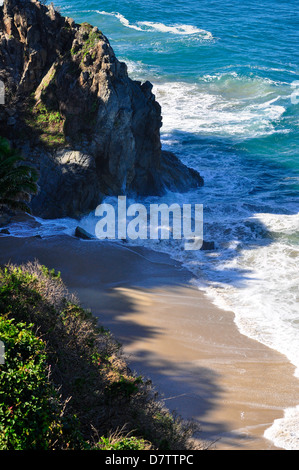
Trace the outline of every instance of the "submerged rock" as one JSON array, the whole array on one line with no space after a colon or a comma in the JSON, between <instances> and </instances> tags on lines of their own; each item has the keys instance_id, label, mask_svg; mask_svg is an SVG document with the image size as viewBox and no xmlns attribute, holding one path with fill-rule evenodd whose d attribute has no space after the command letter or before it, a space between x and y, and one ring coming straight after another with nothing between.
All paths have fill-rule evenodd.
<instances>
[{"instance_id":1,"label":"submerged rock","mask_svg":"<svg viewBox=\"0 0 299 470\"><path fill-rule=\"evenodd\" d=\"M79 226L77 226L75 232L75 236L78 238L86 240L91 240L95 238L89 233Z\"/></svg>"},{"instance_id":2,"label":"submerged rock","mask_svg":"<svg viewBox=\"0 0 299 470\"><path fill-rule=\"evenodd\" d=\"M203 241L203 246L202 244L201 250L206 251L216 250L215 249L215 243L212 241L213 242Z\"/></svg>"}]
</instances>

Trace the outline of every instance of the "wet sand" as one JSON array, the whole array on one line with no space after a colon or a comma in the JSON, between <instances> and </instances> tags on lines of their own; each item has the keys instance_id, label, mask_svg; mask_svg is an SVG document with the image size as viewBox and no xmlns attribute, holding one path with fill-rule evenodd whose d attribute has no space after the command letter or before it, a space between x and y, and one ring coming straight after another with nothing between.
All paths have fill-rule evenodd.
<instances>
[{"instance_id":1,"label":"wet sand","mask_svg":"<svg viewBox=\"0 0 299 470\"><path fill-rule=\"evenodd\" d=\"M129 248L126 244L92 241L83 241L65 236L42 239L34 238L18 239L0 235L0 265L8 262L19 263L37 259L43 264L61 271L63 280L72 292L76 292L83 306L90 308L104 326L109 328L123 345L130 367L140 375L151 378L157 390L163 394L167 407L178 412L182 417L195 419L201 426L200 439L221 450L278 450L271 442L263 438L264 431L277 419L283 417L284 409L298 404L299 380L294 377L294 368L284 356L239 333L234 321L233 313L223 311L213 305L204 294L192 286L190 274L166 255L139 248Z\"/></svg>"}]
</instances>

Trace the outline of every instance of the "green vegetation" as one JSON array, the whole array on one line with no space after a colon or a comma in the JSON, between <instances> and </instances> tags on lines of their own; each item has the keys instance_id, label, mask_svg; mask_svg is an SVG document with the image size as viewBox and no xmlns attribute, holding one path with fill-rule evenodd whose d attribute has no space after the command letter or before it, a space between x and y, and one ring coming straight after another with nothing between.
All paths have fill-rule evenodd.
<instances>
[{"instance_id":1,"label":"green vegetation","mask_svg":"<svg viewBox=\"0 0 299 470\"><path fill-rule=\"evenodd\" d=\"M43 265L40 266L42 267L40 267L44 275L44 276L49 278L51 277L57 279L57 280L61 278L61 274L60 271L57 272L53 269L50 270L50 269Z\"/></svg>"},{"instance_id":2,"label":"green vegetation","mask_svg":"<svg viewBox=\"0 0 299 470\"><path fill-rule=\"evenodd\" d=\"M124 436L118 433L114 434L116 435L111 435L107 437L101 437L101 438L95 449L102 450L117 450L121 451L126 450L138 450L136 451L145 450L150 450L151 447L150 444L143 439L137 439L136 437Z\"/></svg>"},{"instance_id":3,"label":"green vegetation","mask_svg":"<svg viewBox=\"0 0 299 470\"><path fill-rule=\"evenodd\" d=\"M11 147L9 142L7 139L0 137L0 208L6 208L16 210L21 210L26 212L30 212L30 209L27 203L30 199L30 195L37 193L37 186L36 182L38 178L37 170L23 163L24 159L20 156L19 152Z\"/></svg>"},{"instance_id":4,"label":"green vegetation","mask_svg":"<svg viewBox=\"0 0 299 470\"><path fill-rule=\"evenodd\" d=\"M134 374L128 369L119 344L107 329L98 326L97 320L87 311L80 306L78 300L69 294L58 273L35 262L19 267L9 265L0 269L0 338L5 344L5 364L0 366L0 449L54 449L143 450L154 449L175 450L194 449L191 438L195 429L192 423L185 423L165 409L151 383Z\"/></svg>"},{"instance_id":5,"label":"green vegetation","mask_svg":"<svg viewBox=\"0 0 299 470\"><path fill-rule=\"evenodd\" d=\"M4 317L0 317L0 336L5 345L5 366L0 367L0 450L52 449L61 444L70 445L74 448L80 448L83 444L76 434L76 422L74 417L72 422L63 416L63 406L56 391L48 378L48 365L46 361L45 343L33 333L34 325L27 325L23 323L17 323Z\"/></svg>"},{"instance_id":6,"label":"green vegetation","mask_svg":"<svg viewBox=\"0 0 299 470\"><path fill-rule=\"evenodd\" d=\"M94 28L93 27L91 24L87 22L82 22L80 26L85 29L89 32L90 31Z\"/></svg>"},{"instance_id":7,"label":"green vegetation","mask_svg":"<svg viewBox=\"0 0 299 470\"><path fill-rule=\"evenodd\" d=\"M29 106L25 118L25 123L39 138L42 143L49 147L54 147L66 144L65 143L64 126L65 118L61 115L59 111L50 109L40 100L37 104L34 99Z\"/></svg>"},{"instance_id":8,"label":"green vegetation","mask_svg":"<svg viewBox=\"0 0 299 470\"><path fill-rule=\"evenodd\" d=\"M83 30L83 37L84 43L83 48L79 51L76 52L74 49L71 49L71 55L73 56L80 52L82 59L81 63L82 63L84 59L91 51L96 45L101 38L103 34L99 31L95 31L93 30L93 26L87 23L83 23L82 22L81 27ZM91 57L94 59L95 58L95 54L91 53Z\"/></svg>"}]
</instances>

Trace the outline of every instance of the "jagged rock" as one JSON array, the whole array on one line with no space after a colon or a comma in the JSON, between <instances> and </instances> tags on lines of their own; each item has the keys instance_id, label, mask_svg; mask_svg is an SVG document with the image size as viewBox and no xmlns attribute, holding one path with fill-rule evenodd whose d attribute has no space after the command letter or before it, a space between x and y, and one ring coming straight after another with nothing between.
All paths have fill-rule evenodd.
<instances>
[{"instance_id":1,"label":"jagged rock","mask_svg":"<svg viewBox=\"0 0 299 470\"><path fill-rule=\"evenodd\" d=\"M46 6L34 0L5 0L0 10L0 79L6 84L6 104L0 118L0 132L20 146L27 145L30 151L28 158L40 169L39 194L31 199L34 214L45 217L73 216L95 208L103 195L160 195L167 189L185 191L203 184L203 180L196 171L188 169L170 152L161 152L160 129L162 124L161 109L152 92L152 85L147 81L143 83L131 80L128 75L126 64L118 61L108 40L99 30L86 23L79 25L69 18L64 18L51 6ZM17 107L19 112L9 120L8 110ZM33 158L32 154L41 156Z\"/></svg>"},{"instance_id":2,"label":"jagged rock","mask_svg":"<svg viewBox=\"0 0 299 470\"><path fill-rule=\"evenodd\" d=\"M212 242L203 241L203 246L202 244L201 250L206 251L210 251L215 249L215 244L216 243Z\"/></svg>"},{"instance_id":3,"label":"jagged rock","mask_svg":"<svg viewBox=\"0 0 299 470\"><path fill-rule=\"evenodd\" d=\"M83 212L94 210L100 199L100 191L99 182L96 172L95 161L91 156L79 151L58 150L52 153L39 154L39 158L42 163L40 166L40 176L39 185L43 188L38 195L33 198L31 205L34 212L45 218L65 217L72 216L79 217Z\"/></svg>"},{"instance_id":4,"label":"jagged rock","mask_svg":"<svg viewBox=\"0 0 299 470\"><path fill-rule=\"evenodd\" d=\"M81 239L88 240L94 239L94 237L89 233L82 228L78 226L77 228L76 226L75 235L76 237Z\"/></svg>"},{"instance_id":5,"label":"jagged rock","mask_svg":"<svg viewBox=\"0 0 299 470\"><path fill-rule=\"evenodd\" d=\"M161 171L162 179L163 183L167 189L177 191L184 191L188 188L192 188L199 187L203 185L203 180L199 173L193 169L186 167L173 153L166 151L162 151L161 156Z\"/></svg>"},{"instance_id":6,"label":"jagged rock","mask_svg":"<svg viewBox=\"0 0 299 470\"><path fill-rule=\"evenodd\" d=\"M1 212L2 208L0 211L0 228L5 226L9 224L11 220L12 215L11 214L3 213Z\"/></svg>"}]
</instances>

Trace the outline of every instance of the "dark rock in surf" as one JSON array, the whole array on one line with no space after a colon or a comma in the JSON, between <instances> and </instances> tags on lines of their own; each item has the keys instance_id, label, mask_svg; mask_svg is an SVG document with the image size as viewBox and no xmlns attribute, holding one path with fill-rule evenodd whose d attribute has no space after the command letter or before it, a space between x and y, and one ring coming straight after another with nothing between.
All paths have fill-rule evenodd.
<instances>
[{"instance_id":1,"label":"dark rock in surf","mask_svg":"<svg viewBox=\"0 0 299 470\"><path fill-rule=\"evenodd\" d=\"M77 228L76 226L75 235L76 237L85 240L91 240L95 238L89 233L79 226Z\"/></svg>"}]
</instances>

